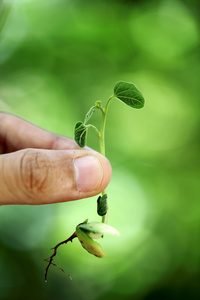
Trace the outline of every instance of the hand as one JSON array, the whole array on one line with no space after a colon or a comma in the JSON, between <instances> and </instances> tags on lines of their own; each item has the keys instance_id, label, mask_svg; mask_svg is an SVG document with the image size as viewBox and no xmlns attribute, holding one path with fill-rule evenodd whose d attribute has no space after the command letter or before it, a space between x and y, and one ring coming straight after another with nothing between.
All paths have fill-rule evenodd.
<instances>
[{"instance_id":1,"label":"hand","mask_svg":"<svg viewBox=\"0 0 200 300\"><path fill-rule=\"evenodd\" d=\"M100 193L108 185L111 175L111 167L107 159L100 154L88 148L80 149L74 140L48 132L33 125L15 116L3 113L0 113L0 205L11 204L47 204L67 201L90 197Z\"/></svg>"}]
</instances>

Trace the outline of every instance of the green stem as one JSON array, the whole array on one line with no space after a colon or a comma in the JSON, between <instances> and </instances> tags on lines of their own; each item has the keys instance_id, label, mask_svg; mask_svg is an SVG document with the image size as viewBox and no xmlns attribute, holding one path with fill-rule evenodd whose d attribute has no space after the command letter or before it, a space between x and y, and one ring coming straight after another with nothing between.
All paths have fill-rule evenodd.
<instances>
[{"instance_id":1,"label":"green stem","mask_svg":"<svg viewBox=\"0 0 200 300\"><path fill-rule=\"evenodd\" d=\"M109 104L112 99L113 97L114 99L114 95L110 97L107 102L106 105L105 109L101 110L102 112L102 124L99 137L100 145L100 153L105 156L105 130L106 118L108 110L108 108ZM102 223L107 223L108 213L108 211L102 218ZM105 188L102 192L102 196L106 194L106 190Z\"/></svg>"},{"instance_id":2,"label":"green stem","mask_svg":"<svg viewBox=\"0 0 200 300\"><path fill-rule=\"evenodd\" d=\"M93 128L96 132L98 137L100 138L100 133L98 129L93 125L91 124L85 125L86 128Z\"/></svg>"},{"instance_id":3,"label":"green stem","mask_svg":"<svg viewBox=\"0 0 200 300\"><path fill-rule=\"evenodd\" d=\"M100 153L105 156L105 128L106 120L108 109L109 104L110 102L114 97L114 95L110 97L107 102L106 105L105 109L100 110L102 111L102 117L103 115L102 121L102 125L101 127L99 141L100 139Z\"/></svg>"}]
</instances>

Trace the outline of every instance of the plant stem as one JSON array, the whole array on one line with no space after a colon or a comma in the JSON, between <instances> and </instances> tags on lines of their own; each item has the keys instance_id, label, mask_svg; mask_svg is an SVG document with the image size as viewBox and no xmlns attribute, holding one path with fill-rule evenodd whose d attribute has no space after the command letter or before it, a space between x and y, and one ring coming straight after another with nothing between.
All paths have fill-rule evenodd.
<instances>
[{"instance_id":1,"label":"plant stem","mask_svg":"<svg viewBox=\"0 0 200 300\"><path fill-rule=\"evenodd\" d=\"M86 128L93 128L96 132L98 137L100 138L100 133L98 129L93 125L92 124L88 124L87 126L86 124Z\"/></svg>"},{"instance_id":2,"label":"plant stem","mask_svg":"<svg viewBox=\"0 0 200 300\"><path fill-rule=\"evenodd\" d=\"M106 104L106 106L104 110L102 110L102 124L99 137L100 145L100 153L105 156L105 130L106 118L108 110L108 108L109 104L112 99L113 97L114 99L114 95L112 95L108 100ZM102 223L107 223L108 213L108 211L102 218ZM102 192L102 196L106 194L106 190L105 188Z\"/></svg>"}]
</instances>

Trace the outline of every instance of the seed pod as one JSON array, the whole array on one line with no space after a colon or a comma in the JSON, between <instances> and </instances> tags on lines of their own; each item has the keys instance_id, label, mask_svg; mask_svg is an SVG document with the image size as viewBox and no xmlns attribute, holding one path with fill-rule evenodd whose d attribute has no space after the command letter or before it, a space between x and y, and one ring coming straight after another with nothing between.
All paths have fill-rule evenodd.
<instances>
[{"instance_id":1,"label":"seed pod","mask_svg":"<svg viewBox=\"0 0 200 300\"><path fill-rule=\"evenodd\" d=\"M95 255L97 257L104 257L105 255L105 254L100 244L96 242L90 237L89 238L88 234L78 226L76 228L76 233L79 240L83 248L89 252L91 254Z\"/></svg>"}]
</instances>

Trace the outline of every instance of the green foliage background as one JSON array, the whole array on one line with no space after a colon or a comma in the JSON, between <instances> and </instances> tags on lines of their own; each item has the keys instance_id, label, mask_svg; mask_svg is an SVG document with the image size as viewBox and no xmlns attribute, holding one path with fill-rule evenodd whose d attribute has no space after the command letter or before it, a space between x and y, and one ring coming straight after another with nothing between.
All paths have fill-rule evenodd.
<instances>
[{"instance_id":1,"label":"green foliage background","mask_svg":"<svg viewBox=\"0 0 200 300\"><path fill-rule=\"evenodd\" d=\"M115 82L119 80L134 82L143 93L146 101L145 109L132 110L118 101L111 103L107 121L106 138L107 156L113 166L113 174L108 190L110 211L109 224L120 230L121 236L103 239L102 244L108 255L103 259L94 258L81 248L77 241L60 249L56 262L72 275L72 281L57 268L50 269L48 284L44 282L45 258L49 256L51 247L71 234L77 224L87 218L97 222L96 207L96 197L80 201L51 205L28 207L12 206L0 208L0 299L7 300L30 299L74 299L89 300L134 299L138 300L177 299L200 299L199 274L199 260L200 256L199 225L200 174L199 161L200 145L199 141L200 113L199 104L200 52L199 19L199 1L161 0L140 1L44 0L1 1L0 7L0 111L12 113L48 130L72 137L75 122L82 119L89 108L97 100L106 101L112 93ZM91 130L88 145L95 148L99 145Z\"/></svg>"}]
</instances>

